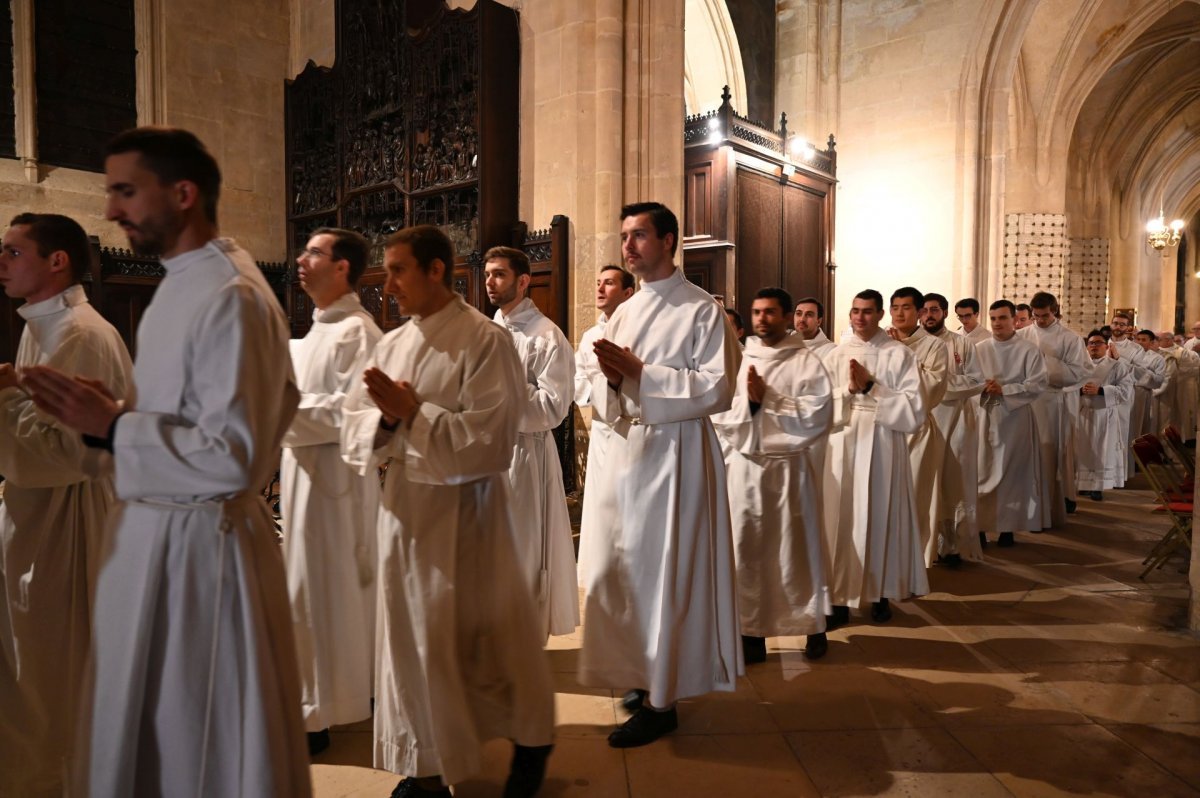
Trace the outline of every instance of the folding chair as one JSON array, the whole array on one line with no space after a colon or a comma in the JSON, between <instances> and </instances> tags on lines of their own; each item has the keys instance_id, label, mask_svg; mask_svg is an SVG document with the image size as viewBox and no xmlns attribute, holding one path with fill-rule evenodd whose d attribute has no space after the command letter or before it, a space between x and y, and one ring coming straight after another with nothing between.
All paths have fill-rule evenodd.
<instances>
[{"instance_id":1,"label":"folding chair","mask_svg":"<svg viewBox=\"0 0 1200 798\"><path fill-rule=\"evenodd\" d=\"M1174 478L1168 476L1170 469L1162 446L1153 435L1144 435L1135 440L1132 445L1134 457L1170 521L1170 528L1154 546L1142 563L1147 566L1140 576L1143 580L1149 572L1161 567L1172 556L1178 552L1190 553L1193 504L1190 500L1184 501L1173 500L1168 482Z\"/></svg>"},{"instance_id":2,"label":"folding chair","mask_svg":"<svg viewBox=\"0 0 1200 798\"><path fill-rule=\"evenodd\" d=\"M1166 443L1170 450L1174 459L1179 463L1183 470L1185 479L1188 484L1194 484L1195 476L1195 464L1193 452L1185 446L1179 429L1173 425L1167 425L1162 431L1162 438Z\"/></svg>"}]
</instances>

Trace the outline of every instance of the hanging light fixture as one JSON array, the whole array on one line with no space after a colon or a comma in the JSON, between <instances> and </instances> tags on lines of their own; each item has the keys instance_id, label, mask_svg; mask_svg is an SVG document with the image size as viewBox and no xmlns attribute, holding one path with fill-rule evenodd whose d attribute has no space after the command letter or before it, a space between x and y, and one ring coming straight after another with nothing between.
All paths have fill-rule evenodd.
<instances>
[{"instance_id":1,"label":"hanging light fixture","mask_svg":"<svg viewBox=\"0 0 1200 798\"><path fill-rule=\"evenodd\" d=\"M1148 222L1146 226L1147 236L1147 243L1156 250L1160 251L1167 247L1173 247L1179 244L1181 237L1181 232L1185 224L1183 220L1175 219L1168 225L1165 220L1162 201L1160 196L1160 213L1158 217Z\"/></svg>"}]
</instances>

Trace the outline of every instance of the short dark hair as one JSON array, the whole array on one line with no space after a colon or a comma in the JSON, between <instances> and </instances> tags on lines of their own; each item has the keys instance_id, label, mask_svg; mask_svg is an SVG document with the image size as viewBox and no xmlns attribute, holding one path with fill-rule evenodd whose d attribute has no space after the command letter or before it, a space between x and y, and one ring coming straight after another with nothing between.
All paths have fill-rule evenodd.
<instances>
[{"instance_id":1,"label":"short dark hair","mask_svg":"<svg viewBox=\"0 0 1200 798\"><path fill-rule=\"evenodd\" d=\"M791 314L794 306L790 294L783 289L778 287L764 287L757 292L754 299L775 299L780 305L783 315L787 316Z\"/></svg>"},{"instance_id":2,"label":"short dark hair","mask_svg":"<svg viewBox=\"0 0 1200 798\"><path fill-rule=\"evenodd\" d=\"M738 329L744 329L744 322L739 312L734 308L726 306L724 309L725 313L733 318L735 330Z\"/></svg>"},{"instance_id":3,"label":"short dark hair","mask_svg":"<svg viewBox=\"0 0 1200 798\"><path fill-rule=\"evenodd\" d=\"M980 302L975 298L967 297L969 298L962 298L955 303L954 308L956 311L961 308L966 307L971 309L975 314L980 312Z\"/></svg>"},{"instance_id":4,"label":"short dark hair","mask_svg":"<svg viewBox=\"0 0 1200 798\"><path fill-rule=\"evenodd\" d=\"M203 210L208 222L216 223L221 184L221 174L218 164L202 142L192 132L178 128L155 126L146 126L126 130L109 140L102 151L105 157L131 152L139 153L139 163L157 176L161 183L171 183L185 180L194 183L201 193Z\"/></svg>"},{"instance_id":5,"label":"short dark hair","mask_svg":"<svg viewBox=\"0 0 1200 798\"><path fill-rule=\"evenodd\" d=\"M516 276L527 275L531 274L530 262L527 254L522 250L516 248L504 246L494 246L486 251L483 257L483 263L493 260L506 260Z\"/></svg>"},{"instance_id":6,"label":"short dark hair","mask_svg":"<svg viewBox=\"0 0 1200 798\"><path fill-rule=\"evenodd\" d=\"M1097 336L1107 340L1107 338L1102 330L1097 328L1092 330L1084 336L1085 344L1088 339L1094 336Z\"/></svg>"},{"instance_id":7,"label":"short dark hair","mask_svg":"<svg viewBox=\"0 0 1200 798\"><path fill-rule=\"evenodd\" d=\"M811 304L816 305L818 312L818 318L823 319L824 311L823 303L814 297L809 296L794 302L797 307L802 304Z\"/></svg>"},{"instance_id":8,"label":"short dark hair","mask_svg":"<svg viewBox=\"0 0 1200 798\"><path fill-rule=\"evenodd\" d=\"M1121 312L1115 312L1112 316L1113 319L1122 318L1126 320L1126 322L1132 324L1133 320L1129 313Z\"/></svg>"},{"instance_id":9,"label":"short dark hair","mask_svg":"<svg viewBox=\"0 0 1200 798\"><path fill-rule=\"evenodd\" d=\"M1030 299L1029 303L1031 308L1040 309L1050 309L1057 312L1059 308L1058 302L1055 296L1049 292L1041 291L1037 291Z\"/></svg>"},{"instance_id":10,"label":"short dark hair","mask_svg":"<svg viewBox=\"0 0 1200 798\"><path fill-rule=\"evenodd\" d=\"M434 225L417 225L399 230L391 234L386 241L385 249L398 245L408 245L415 259L422 270L428 273L434 260L440 260L443 264L443 284L453 291L454 259L453 244L445 233Z\"/></svg>"},{"instance_id":11,"label":"short dark hair","mask_svg":"<svg viewBox=\"0 0 1200 798\"><path fill-rule=\"evenodd\" d=\"M866 289L854 295L854 299L872 300L876 306L876 310L882 312L884 305L881 293L873 289Z\"/></svg>"},{"instance_id":12,"label":"short dark hair","mask_svg":"<svg viewBox=\"0 0 1200 798\"><path fill-rule=\"evenodd\" d=\"M27 212L19 214L12 219L10 226L22 225L28 227L28 236L35 242L39 256L45 258L55 251L63 251L68 257L72 283L79 283L88 272L91 264L91 246L86 232L75 220L60 214Z\"/></svg>"},{"instance_id":13,"label":"short dark hair","mask_svg":"<svg viewBox=\"0 0 1200 798\"><path fill-rule=\"evenodd\" d=\"M328 235L334 238L331 248L332 260L346 260L349 265L347 278L349 286L354 288L365 271L369 257L370 245L367 239L358 232L341 228L329 227L320 227L312 232L310 238L319 235Z\"/></svg>"},{"instance_id":14,"label":"short dark hair","mask_svg":"<svg viewBox=\"0 0 1200 798\"><path fill-rule=\"evenodd\" d=\"M894 303L897 299L910 298L913 302L914 307L920 310L924 305L924 295L917 288L910 286L905 286L894 291L890 298L889 302Z\"/></svg>"},{"instance_id":15,"label":"short dark hair","mask_svg":"<svg viewBox=\"0 0 1200 798\"><path fill-rule=\"evenodd\" d=\"M1106 324L1100 327L1099 330L1106 340L1110 340L1111 338L1112 330L1110 325Z\"/></svg>"},{"instance_id":16,"label":"short dark hair","mask_svg":"<svg viewBox=\"0 0 1200 798\"><path fill-rule=\"evenodd\" d=\"M621 266L614 264L609 264L602 267L599 273L602 274L606 271L610 271L614 270L621 273L621 284L623 289L633 289L635 286L635 279L633 274Z\"/></svg>"},{"instance_id":17,"label":"short dark hair","mask_svg":"<svg viewBox=\"0 0 1200 798\"><path fill-rule=\"evenodd\" d=\"M1135 337L1143 335L1147 336L1153 339L1157 339L1157 335L1154 331L1147 329L1143 329L1135 332Z\"/></svg>"},{"instance_id":18,"label":"short dark hair","mask_svg":"<svg viewBox=\"0 0 1200 798\"><path fill-rule=\"evenodd\" d=\"M936 302L942 311L944 313L948 312L949 305L946 297L938 293L931 293L933 292L924 294L924 300L923 304L928 304L928 302L932 301Z\"/></svg>"},{"instance_id":19,"label":"short dark hair","mask_svg":"<svg viewBox=\"0 0 1200 798\"><path fill-rule=\"evenodd\" d=\"M642 202L629 204L622 207L619 217L622 221L628 217L649 214L657 234L660 239L670 233L673 237L670 255L674 256L679 242L679 226L677 216L668 208L659 202Z\"/></svg>"},{"instance_id":20,"label":"short dark hair","mask_svg":"<svg viewBox=\"0 0 1200 798\"><path fill-rule=\"evenodd\" d=\"M1032 308L1026 303L1019 303L1015 305L1015 310L1013 314L1015 318L1015 311L1025 311L1027 314L1032 315Z\"/></svg>"},{"instance_id":21,"label":"short dark hair","mask_svg":"<svg viewBox=\"0 0 1200 798\"><path fill-rule=\"evenodd\" d=\"M1002 309L1007 309L1011 315L1015 318L1016 306L1010 300L1004 299L1000 299L993 302L989 307L989 311L994 311Z\"/></svg>"}]
</instances>

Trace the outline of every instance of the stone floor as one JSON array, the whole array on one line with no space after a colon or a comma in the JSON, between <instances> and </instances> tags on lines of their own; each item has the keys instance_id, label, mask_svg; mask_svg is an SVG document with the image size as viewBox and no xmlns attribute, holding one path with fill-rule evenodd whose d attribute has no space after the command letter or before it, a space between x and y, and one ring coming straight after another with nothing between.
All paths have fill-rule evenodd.
<instances>
[{"instance_id":1,"label":"stone floor","mask_svg":"<svg viewBox=\"0 0 1200 798\"><path fill-rule=\"evenodd\" d=\"M604 738L622 715L611 691L583 688L575 680L580 635L553 639L549 653L557 681L558 737L542 796L859 796L1027 796L1086 795L1160 797L1200 794L1200 642L1186 630L1187 583L1175 562L1141 582L1139 561L1162 526L1145 491L1107 491L1101 504L1085 499L1065 531L1020 536L1012 549L988 548L984 564L932 569L930 596L896 605L895 619L884 627L863 621L831 633L827 657L811 664L801 656L802 638L771 639L767 663L750 667L735 691L680 703L680 731L648 747L621 752L607 747ZM387 796L398 778L372 769L370 723L335 730L332 746L312 767L317 796ZM455 789L456 796L500 796L511 748L504 740L488 744L484 773Z\"/></svg>"}]
</instances>

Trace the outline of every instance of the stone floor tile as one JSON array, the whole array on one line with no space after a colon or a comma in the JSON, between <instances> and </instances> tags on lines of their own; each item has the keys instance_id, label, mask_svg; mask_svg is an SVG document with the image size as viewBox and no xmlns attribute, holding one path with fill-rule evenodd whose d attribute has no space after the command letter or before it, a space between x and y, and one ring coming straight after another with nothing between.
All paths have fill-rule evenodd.
<instances>
[{"instance_id":1,"label":"stone floor tile","mask_svg":"<svg viewBox=\"0 0 1200 798\"><path fill-rule=\"evenodd\" d=\"M737 680L737 691L712 693L698 698L680 701L678 705L679 727L677 734L729 734L778 733L779 728L766 703L748 678L742 677Z\"/></svg>"},{"instance_id":2,"label":"stone floor tile","mask_svg":"<svg viewBox=\"0 0 1200 798\"><path fill-rule=\"evenodd\" d=\"M625 798L630 795L624 759L621 751L609 747L603 738L559 738L548 761L546 778L538 798L578 798L598 796ZM455 798L500 798L511 763L512 745L506 741L490 741L484 748L484 767L480 774L454 787Z\"/></svg>"},{"instance_id":3,"label":"stone floor tile","mask_svg":"<svg viewBox=\"0 0 1200 798\"><path fill-rule=\"evenodd\" d=\"M948 728L967 727L1018 726L1061 724L1086 724L1090 722L1068 698L1046 685L1033 683L1022 673L965 674L942 670L886 669L888 678L939 725Z\"/></svg>"},{"instance_id":4,"label":"stone floor tile","mask_svg":"<svg viewBox=\"0 0 1200 798\"><path fill-rule=\"evenodd\" d=\"M931 726L937 724L931 714L917 705L913 698L881 672L858 666L824 666L818 663L805 672L763 666L750 671L748 675L781 731L792 731L827 729L869 729Z\"/></svg>"},{"instance_id":5,"label":"stone floor tile","mask_svg":"<svg viewBox=\"0 0 1200 798\"><path fill-rule=\"evenodd\" d=\"M1170 772L1174 774L1200 793L1200 724L1193 723L1181 724L1156 723L1144 725L1125 724L1106 726L1110 731Z\"/></svg>"},{"instance_id":6,"label":"stone floor tile","mask_svg":"<svg viewBox=\"0 0 1200 798\"><path fill-rule=\"evenodd\" d=\"M714 735L673 735L648 746L627 750L625 754L631 795L640 798L728 798L732 796L787 796L793 798L822 795L800 764L781 733L768 734Z\"/></svg>"},{"instance_id":7,"label":"stone floor tile","mask_svg":"<svg viewBox=\"0 0 1200 798\"><path fill-rule=\"evenodd\" d=\"M1200 722L1200 694L1189 686L1180 683L1159 671L1137 662L1104 662L1100 663L1054 663L1039 665L1029 671L1027 682L1044 685L1063 695L1082 713L1098 723L1165 723Z\"/></svg>"}]
</instances>

